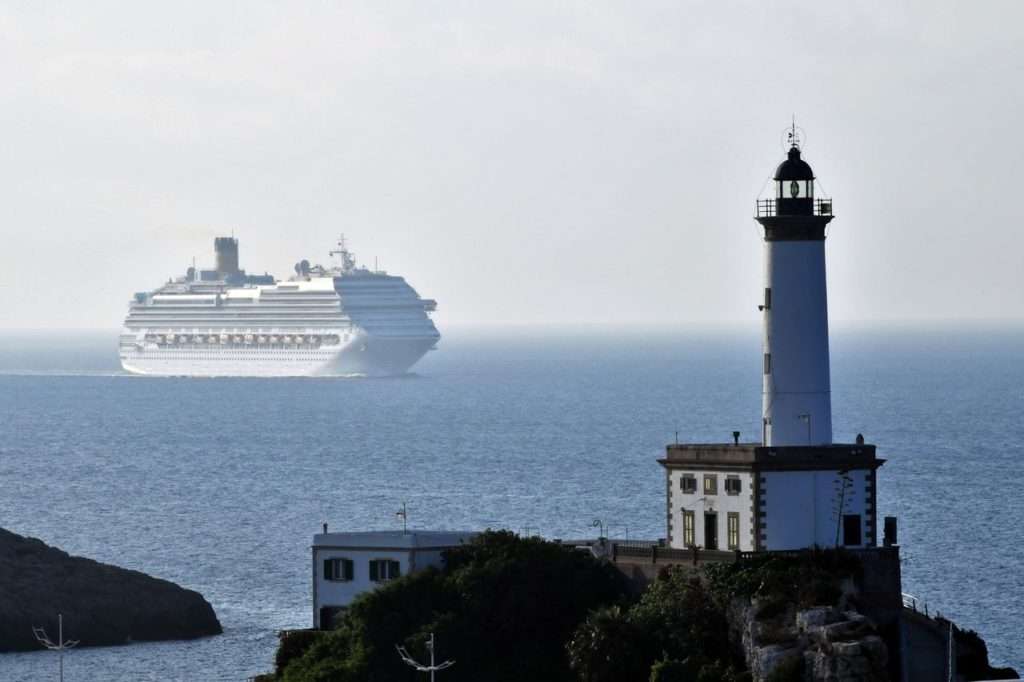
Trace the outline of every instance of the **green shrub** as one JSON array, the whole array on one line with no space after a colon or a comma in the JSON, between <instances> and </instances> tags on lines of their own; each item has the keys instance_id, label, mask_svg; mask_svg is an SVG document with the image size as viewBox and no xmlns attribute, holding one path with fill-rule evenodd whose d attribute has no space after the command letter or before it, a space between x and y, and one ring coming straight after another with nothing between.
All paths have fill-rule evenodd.
<instances>
[{"instance_id":1,"label":"green shrub","mask_svg":"<svg viewBox=\"0 0 1024 682\"><path fill-rule=\"evenodd\" d=\"M286 633L281 637L275 658L275 668L279 675L291 661L302 656L313 644L316 640L323 636L324 632L313 630L299 630Z\"/></svg>"},{"instance_id":2,"label":"green shrub","mask_svg":"<svg viewBox=\"0 0 1024 682\"><path fill-rule=\"evenodd\" d=\"M454 659L457 664L444 673L445 682L488 680L492 682L556 682L572 678L565 643L592 610L621 601L628 592L624 577L612 566L576 550L535 538L524 539L507 532L486 532L467 545L447 552L444 570L429 569L404 576L358 598L345 613L337 629L327 633L284 668L284 679L290 682L380 682L411 679L411 671L400 661L394 646L404 645L414 657L427 657L425 643L431 632L435 633L439 659Z\"/></svg>"},{"instance_id":3,"label":"green shrub","mask_svg":"<svg viewBox=\"0 0 1024 682\"><path fill-rule=\"evenodd\" d=\"M804 660L802 656L794 656L787 659L773 670L766 679L766 682L803 682L804 676Z\"/></svg>"}]
</instances>

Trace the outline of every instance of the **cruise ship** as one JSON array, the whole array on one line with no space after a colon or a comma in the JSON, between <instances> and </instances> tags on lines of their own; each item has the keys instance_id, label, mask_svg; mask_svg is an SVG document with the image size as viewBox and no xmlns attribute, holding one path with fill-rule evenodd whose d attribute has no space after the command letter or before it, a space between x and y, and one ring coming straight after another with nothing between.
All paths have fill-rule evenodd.
<instances>
[{"instance_id":1,"label":"cruise ship","mask_svg":"<svg viewBox=\"0 0 1024 682\"><path fill-rule=\"evenodd\" d=\"M421 298L403 278L358 266L343 237L330 255L339 262L329 268L300 260L288 281L277 280L271 275L250 275L239 268L238 241L232 237L215 238L216 268L208 271L190 267L184 275L153 291L134 294L119 342L121 364L126 371L138 374L172 376L384 376L404 374L440 341L440 334L429 316L436 308L436 301Z\"/></svg>"}]
</instances>

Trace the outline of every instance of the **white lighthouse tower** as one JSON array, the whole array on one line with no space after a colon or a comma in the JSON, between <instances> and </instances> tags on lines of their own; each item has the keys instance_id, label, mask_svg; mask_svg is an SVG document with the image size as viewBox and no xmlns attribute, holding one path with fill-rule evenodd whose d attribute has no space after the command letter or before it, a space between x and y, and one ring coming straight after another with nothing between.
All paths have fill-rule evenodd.
<instances>
[{"instance_id":1,"label":"white lighthouse tower","mask_svg":"<svg viewBox=\"0 0 1024 682\"><path fill-rule=\"evenodd\" d=\"M777 167L774 176L774 197L757 201L757 219L764 228L763 369L762 441L765 446L827 445L832 443L828 325L824 244L826 225L832 220L830 200L814 198L814 171L801 157L800 143L795 126L789 134L788 158Z\"/></svg>"},{"instance_id":2,"label":"white lighthouse tower","mask_svg":"<svg viewBox=\"0 0 1024 682\"><path fill-rule=\"evenodd\" d=\"M667 538L670 548L717 552L789 550L816 547L870 548L877 544L877 469L885 462L876 456L876 449L859 435L845 443L833 443L825 261L825 229L832 219L832 200L815 196L814 173L802 156L795 125L789 132L787 158L775 169L772 197L757 200L755 219L764 227L763 372L762 432L757 442L741 442L739 431L725 443L675 443L667 446L665 459L659 460L666 471Z\"/></svg>"}]
</instances>

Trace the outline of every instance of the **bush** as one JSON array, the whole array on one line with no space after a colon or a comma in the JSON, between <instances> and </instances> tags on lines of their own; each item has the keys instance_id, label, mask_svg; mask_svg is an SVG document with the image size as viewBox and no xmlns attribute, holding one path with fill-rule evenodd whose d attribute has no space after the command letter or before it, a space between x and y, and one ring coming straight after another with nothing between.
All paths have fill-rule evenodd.
<instances>
[{"instance_id":1,"label":"bush","mask_svg":"<svg viewBox=\"0 0 1024 682\"><path fill-rule=\"evenodd\" d=\"M766 679L766 682L802 682L804 678L804 660L802 656L794 656L787 659L773 670Z\"/></svg>"},{"instance_id":2,"label":"bush","mask_svg":"<svg viewBox=\"0 0 1024 682\"><path fill-rule=\"evenodd\" d=\"M647 633L627 616L619 606L595 610L576 630L567 647L570 666L580 681L587 682L617 682L644 679L650 669L650 660L647 654Z\"/></svg>"},{"instance_id":3,"label":"bush","mask_svg":"<svg viewBox=\"0 0 1024 682\"><path fill-rule=\"evenodd\" d=\"M323 633L315 630L299 630L282 633L275 659L276 674L280 674L291 661L302 656Z\"/></svg>"},{"instance_id":4,"label":"bush","mask_svg":"<svg viewBox=\"0 0 1024 682\"><path fill-rule=\"evenodd\" d=\"M748 599L756 596L769 602L781 602L803 608L818 605L834 605L841 595L840 582L847 577L858 579L862 576L863 566L855 555L840 549L818 549L794 555L770 554L736 563L711 565L704 569L717 602L725 607L733 598Z\"/></svg>"},{"instance_id":5,"label":"bush","mask_svg":"<svg viewBox=\"0 0 1024 682\"><path fill-rule=\"evenodd\" d=\"M524 539L507 532L486 532L467 545L448 551L444 570L430 569L405 576L357 599L345 613L337 629L326 634L284 668L285 681L378 682L411 679L411 671L399 659L394 645L406 646L414 657L426 658L425 641L435 633L439 660L454 659L457 664L444 673L445 682L486 680L500 682L527 680L533 682L560 681L572 678L565 643L590 611L622 600L626 594L625 578L612 566L585 553L535 538Z\"/></svg>"}]
</instances>

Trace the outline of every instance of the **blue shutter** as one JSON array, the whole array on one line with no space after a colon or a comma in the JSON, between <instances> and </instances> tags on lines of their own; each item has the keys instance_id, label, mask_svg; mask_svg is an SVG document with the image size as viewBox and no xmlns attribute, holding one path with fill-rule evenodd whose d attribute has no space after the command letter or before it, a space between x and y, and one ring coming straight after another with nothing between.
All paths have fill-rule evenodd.
<instances>
[{"instance_id":1,"label":"blue shutter","mask_svg":"<svg viewBox=\"0 0 1024 682\"><path fill-rule=\"evenodd\" d=\"M343 564L344 568L344 579L348 581L352 581L354 577L354 570L353 561L349 559L345 559Z\"/></svg>"},{"instance_id":2,"label":"blue shutter","mask_svg":"<svg viewBox=\"0 0 1024 682\"><path fill-rule=\"evenodd\" d=\"M389 578L393 579L400 577L400 563L397 561L391 561L389 568Z\"/></svg>"},{"instance_id":3,"label":"blue shutter","mask_svg":"<svg viewBox=\"0 0 1024 682\"><path fill-rule=\"evenodd\" d=\"M369 563L370 580L374 582L378 582L380 578L379 575L379 568L377 560L371 560Z\"/></svg>"},{"instance_id":4,"label":"blue shutter","mask_svg":"<svg viewBox=\"0 0 1024 682\"><path fill-rule=\"evenodd\" d=\"M333 569L333 562L329 559L325 559L323 563L323 571L324 579L329 580L334 580Z\"/></svg>"}]
</instances>

